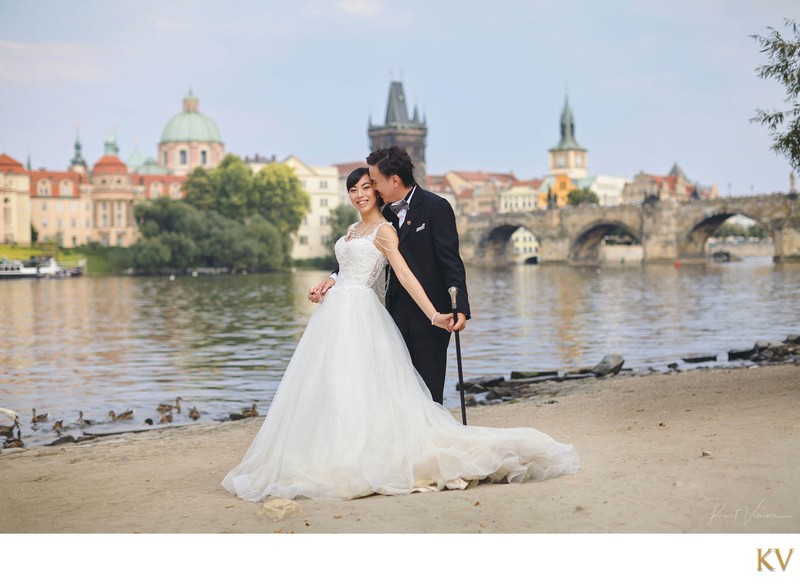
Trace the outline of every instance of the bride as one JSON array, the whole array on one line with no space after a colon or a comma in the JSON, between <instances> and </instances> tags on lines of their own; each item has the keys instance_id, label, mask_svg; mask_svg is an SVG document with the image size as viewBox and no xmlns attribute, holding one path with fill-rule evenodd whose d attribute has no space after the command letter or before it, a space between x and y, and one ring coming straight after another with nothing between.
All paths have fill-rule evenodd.
<instances>
[{"instance_id":1,"label":"bride","mask_svg":"<svg viewBox=\"0 0 800 586\"><path fill-rule=\"evenodd\" d=\"M262 426L241 462L226 475L221 486L245 500L259 501L267 497L326 499L350 499L375 494L394 495L420 491L466 488L472 480L520 482L544 479L575 472L581 467L573 446L562 444L533 428L491 428L461 425L445 407L435 402L413 365L401 334L382 304L386 265L390 264L394 274L435 326L450 329L453 316L438 314L398 250L398 238L394 228L381 217L380 204L366 168L359 168L347 178L348 193L361 218L334 246L340 270L336 286L330 289L309 322L282 379Z\"/></svg>"}]
</instances>

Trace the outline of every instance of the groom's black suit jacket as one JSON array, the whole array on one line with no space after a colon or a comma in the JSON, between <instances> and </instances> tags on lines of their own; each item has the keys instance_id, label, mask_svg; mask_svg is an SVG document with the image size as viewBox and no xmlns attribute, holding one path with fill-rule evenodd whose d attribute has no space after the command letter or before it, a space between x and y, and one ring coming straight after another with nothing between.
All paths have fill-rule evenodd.
<instances>
[{"instance_id":1,"label":"groom's black suit jacket","mask_svg":"<svg viewBox=\"0 0 800 586\"><path fill-rule=\"evenodd\" d=\"M398 218L387 204L383 211L384 217L394 225L397 230L399 239L399 250L412 272L419 281L437 311L441 313L452 313L452 306L448 288L454 286L458 288L457 312L465 314L469 319L470 313L464 264L459 254L458 238L454 213L449 203L444 199L417 186L412 195L403 225L398 227ZM386 307L401 331L409 331L413 334L422 335L438 331L393 274L391 274L386 299Z\"/></svg>"}]
</instances>

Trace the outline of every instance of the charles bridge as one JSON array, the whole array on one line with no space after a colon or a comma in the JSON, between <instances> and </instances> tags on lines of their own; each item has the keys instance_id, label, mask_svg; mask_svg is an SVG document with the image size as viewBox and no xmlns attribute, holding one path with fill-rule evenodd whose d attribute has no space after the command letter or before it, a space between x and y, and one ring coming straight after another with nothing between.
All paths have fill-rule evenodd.
<instances>
[{"instance_id":1,"label":"charles bridge","mask_svg":"<svg viewBox=\"0 0 800 586\"><path fill-rule=\"evenodd\" d=\"M546 263L594 264L598 262L601 241L612 231L622 229L642 245L644 262L666 262L701 263L706 261L705 246L707 240L725 220L740 213L764 227L774 242L774 262L800 262L800 207L796 193L758 196L732 197L684 202L655 201L643 204L610 207L582 206L485 216L467 216L458 219L462 256L469 265L492 265L509 264L513 256L512 247L508 245L511 236L520 226L529 229L539 240L539 262Z\"/></svg>"}]
</instances>

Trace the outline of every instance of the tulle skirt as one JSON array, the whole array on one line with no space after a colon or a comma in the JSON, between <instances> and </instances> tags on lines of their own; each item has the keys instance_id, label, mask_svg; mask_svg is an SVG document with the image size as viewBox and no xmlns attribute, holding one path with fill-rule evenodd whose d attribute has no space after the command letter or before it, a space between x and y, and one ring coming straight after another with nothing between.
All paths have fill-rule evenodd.
<instances>
[{"instance_id":1,"label":"tulle skirt","mask_svg":"<svg viewBox=\"0 0 800 586\"><path fill-rule=\"evenodd\" d=\"M311 318L282 379L262 426L241 462L225 476L221 485L233 494L250 501L259 501L267 497L326 499L350 499L373 494L396 495L418 491L466 488L472 480L520 482L545 479L575 472L580 468L578 456L571 445L563 444L532 428L492 428L462 425L447 409L435 402L413 366L402 336L390 316L370 288L333 286Z\"/></svg>"}]
</instances>

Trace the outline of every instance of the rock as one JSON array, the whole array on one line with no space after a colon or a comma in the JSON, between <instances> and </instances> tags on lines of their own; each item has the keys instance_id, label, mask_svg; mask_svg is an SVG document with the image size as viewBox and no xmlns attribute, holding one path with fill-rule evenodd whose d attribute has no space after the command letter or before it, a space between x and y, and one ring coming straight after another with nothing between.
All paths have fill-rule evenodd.
<instances>
[{"instance_id":1,"label":"rock","mask_svg":"<svg viewBox=\"0 0 800 586\"><path fill-rule=\"evenodd\" d=\"M760 340L755 342L755 350L759 351L763 351L763 350L781 347L785 345L784 342L777 340Z\"/></svg>"},{"instance_id":2,"label":"rock","mask_svg":"<svg viewBox=\"0 0 800 586\"><path fill-rule=\"evenodd\" d=\"M562 380L573 380L589 378L595 378L600 375L594 374L596 373L589 371L591 372L585 373L576 372L572 373L566 373L562 378Z\"/></svg>"},{"instance_id":3,"label":"rock","mask_svg":"<svg viewBox=\"0 0 800 586\"><path fill-rule=\"evenodd\" d=\"M302 513L302 508L296 501L278 498L275 498L263 504L257 513L259 515L268 515L274 522L285 518L289 516L294 516Z\"/></svg>"},{"instance_id":4,"label":"rock","mask_svg":"<svg viewBox=\"0 0 800 586\"><path fill-rule=\"evenodd\" d=\"M740 350L728 350L728 360L747 360L753 357L756 351L754 347L750 349Z\"/></svg>"},{"instance_id":5,"label":"rock","mask_svg":"<svg viewBox=\"0 0 800 586\"><path fill-rule=\"evenodd\" d=\"M619 373L624 363L624 358L618 354L611 354L603 357L603 358L592 370L593 373L599 377L602 377L611 374L615 375Z\"/></svg>"},{"instance_id":6,"label":"rock","mask_svg":"<svg viewBox=\"0 0 800 586\"><path fill-rule=\"evenodd\" d=\"M52 442L45 445L50 446L55 446L68 443L75 443L75 438L71 435L65 435L58 438Z\"/></svg>"},{"instance_id":7,"label":"rock","mask_svg":"<svg viewBox=\"0 0 800 586\"><path fill-rule=\"evenodd\" d=\"M511 380L519 379L523 379L536 378L543 376L558 376L558 371L512 371L510 376Z\"/></svg>"},{"instance_id":8,"label":"rock","mask_svg":"<svg viewBox=\"0 0 800 586\"><path fill-rule=\"evenodd\" d=\"M503 382L498 386L501 388L515 388L548 381L560 381L564 379L556 374L557 375L548 375L535 378L517 379Z\"/></svg>"},{"instance_id":9,"label":"rock","mask_svg":"<svg viewBox=\"0 0 800 586\"><path fill-rule=\"evenodd\" d=\"M790 335L783 341L788 344L794 344L796 345L800 344L800 335Z\"/></svg>"},{"instance_id":10,"label":"rock","mask_svg":"<svg viewBox=\"0 0 800 586\"><path fill-rule=\"evenodd\" d=\"M495 377L477 377L465 380L464 385L465 390L470 390L474 385L479 385L485 388L488 388L496 386L505 381L505 377L501 376ZM460 390L460 383L456 383L456 390Z\"/></svg>"},{"instance_id":11,"label":"rock","mask_svg":"<svg viewBox=\"0 0 800 586\"><path fill-rule=\"evenodd\" d=\"M689 363L699 363L712 361L716 361L716 355L698 354L693 354L681 358L683 361Z\"/></svg>"},{"instance_id":12,"label":"rock","mask_svg":"<svg viewBox=\"0 0 800 586\"><path fill-rule=\"evenodd\" d=\"M678 370L679 367L678 363L674 362L667 365L668 368L674 370Z\"/></svg>"}]
</instances>

